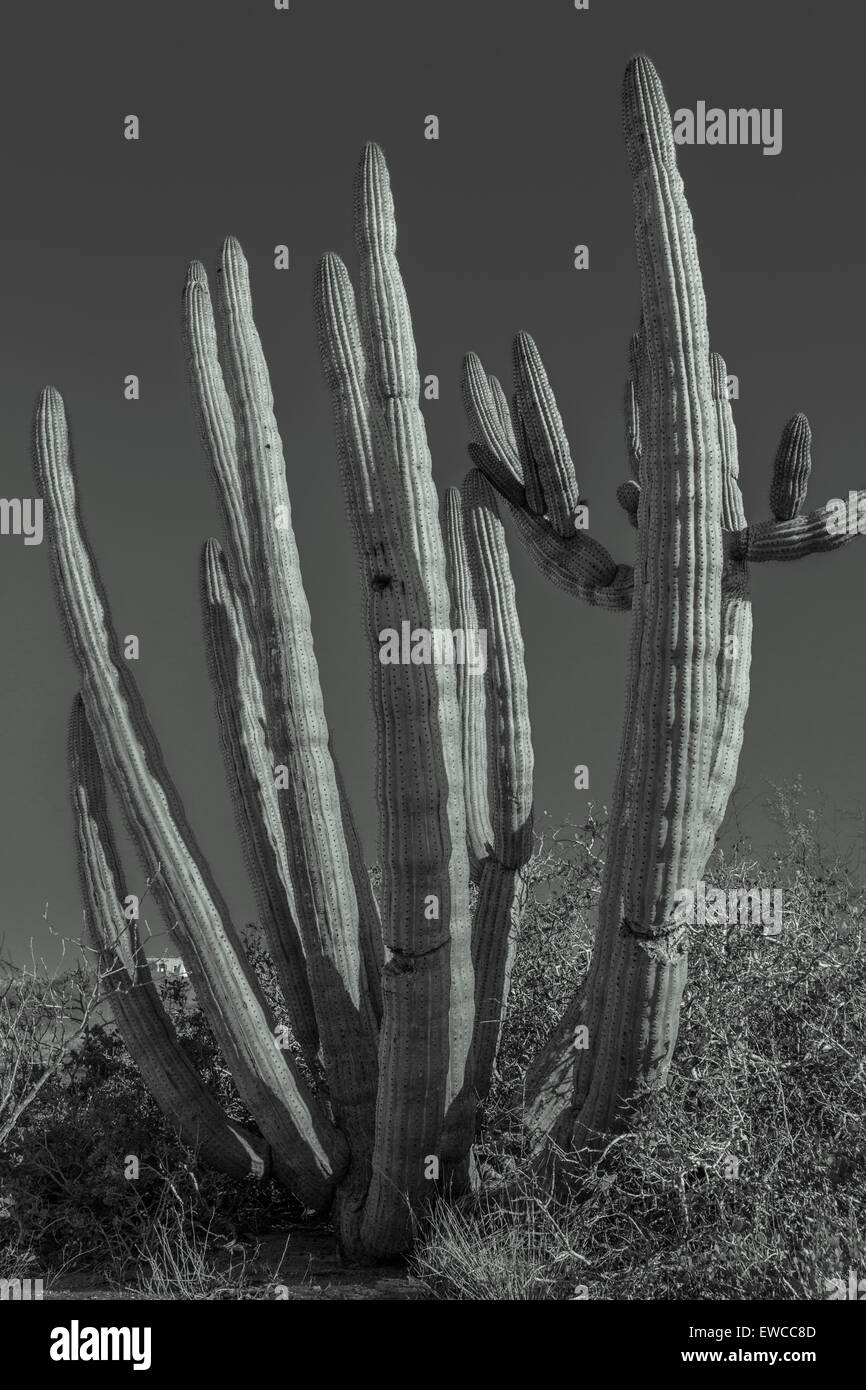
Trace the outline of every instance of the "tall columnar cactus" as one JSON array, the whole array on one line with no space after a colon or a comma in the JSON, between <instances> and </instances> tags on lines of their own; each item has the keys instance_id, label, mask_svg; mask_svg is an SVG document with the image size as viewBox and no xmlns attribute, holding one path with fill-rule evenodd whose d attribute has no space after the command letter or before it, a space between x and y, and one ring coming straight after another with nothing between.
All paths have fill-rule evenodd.
<instances>
[{"instance_id":1,"label":"tall columnar cactus","mask_svg":"<svg viewBox=\"0 0 866 1390\"><path fill-rule=\"evenodd\" d=\"M361 263L360 315L345 268L336 256L324 257L316 281L317 319L336 421L339 458L365 596L377 748L377 797L381 819L382 904L374 898L326 724L269 377L253 317L246 261L235 239L224 242L219 265L216 321L203 266L191 264L183 297L184 340L199 429L213 471L225 527L225 547L208 540L202 559L201 588L209 662L225 760L240 831L291 1027L305 1066L286 1049L193 833L119 646L78 510L64 404L55 388L44 389L35 412L35 452L61 611L82 681L71 732L72 788L88 927L110 974L116 1021L156 1100L206 1158L231 1172L272 1173L313 1209L333 1211L349 1254L386 1257L406 1248L415 1214L438 1186L457 1191L469 1181L478 1102L487 1094L506 996L532 838L532 762L522 645L503 533L492 488L479 473L448 494L444 534L419 403L419 380L410 316L396 258L393 206L383 154L372 144L364 150L358 175L355 231ZM107 815L102 770L111 778L160 907L259 1136L230 1120L191 1069L165 1016L123 904L127 891ZM389 665L381 660L384 631L421 637L421 658ZM476 641L487 638L486 674L458 666L461 641ZM470 913L470 853L479 892Z\"/></svg>"},{"instance_id":2,"label":"tall columnar cactus","mask_svg":"<svg viewBox=\"0 0 866 1390\"><path fill-rule=\"evenodd\" d=\"M579 489L562 421L537 349L527 333L514 340L514 418L499 386L473 354L465 360L464 392L471 432L470 456L509 504L519 537L541 570L572 595L608 609L633 611L624 729L611 809L611 839L602 887L596 940L588 978L531 1070L527 1082L527 1118L540 1157L594 1145L621 1121L640 1083L663 1083L676 1040L687 961L687 929L674 912L678 889L694 889L713 845L733 786L747 709L751 632L748 562L792 558L841 545L847 538L828 527L829 507L800 518L810 467L810 430L802 414L787 424L776 460L771 497L773 520L747 526L738 483L736 439L722 359L709 350L706 308L692 221L677 166L670 116L656 71L646 56L629 62L622 91L625 138L633 185L635 239L641 286L641 323L631 342L625 402L627 443L632 477L616 493L638 532L635 567L617 564L601 544L574 525Z\"/></svg>"}]
</instances>

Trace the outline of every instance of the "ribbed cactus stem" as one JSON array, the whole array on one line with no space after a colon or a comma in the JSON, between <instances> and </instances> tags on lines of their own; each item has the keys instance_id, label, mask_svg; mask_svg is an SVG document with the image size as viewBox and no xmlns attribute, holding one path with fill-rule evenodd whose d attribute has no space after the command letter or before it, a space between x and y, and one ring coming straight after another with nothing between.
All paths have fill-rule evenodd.
<instances>
[{"instance_id":1,"label":"ribbed cactus stem","mask_svg":"<svg viewBox=\"0 0 866 1390\"><path fill-rule=\"evenodd\" d=\"M606 548L583 529L574 529L574 514L579 493L571 457L563 438L561 419L535 344L526 334L518 336L514 357L521 362L521 390L515 393L517 413L528 412L547 423L534 434L535 455L530 463L536 480L532 496L523 479L530 460L528 441L523 440L519 449L511 423L501 415L501 392L497 396L476 354L464 357L462 391L472 437L468 450L473 462L508 503L522 543L544 573L567 592L599 606L619 610L630 608L633 584L632 566L618 566ZM549 501L539 493L541 475L550 493L556 524L542 514ZM564 526L564 516L569 515L569 526Z\"/></svg>"},{"instance_id":2,"label":"ribbed cactus stem","mask_svg":"<svg viewBox=\"0 0 866 1390\"><path fill-rule=\"evenodd\" d=\"M529 1078L531 1124L556 1142L580 1146L612 1128L639 1080L663 1082L676 1038L680 1002L686 976L686 935L673 916L677 891L697 877L704 795L710 768L715 712L722 554L719 449L711 379L705 305L692 224L677 168L670 117L655 69L639 56L628 63L623 90L624 127L633 183L635 237L641 281L644 356L640 364L642 443L638 544L625 724L611 812L612 833L602 886L596 944L581 1007L571 1012L542 1055ZM575 1057L570 1032L577 1022L588 1029L588 1046Z\"/></svg>"},{"instance_id":3,"label":"ribbed cactus stem","mask_svg":"<svg viewBox=\"0 0 866 1390\"><path fill-rule=\"evenodd\" d=\"M226 558L215 539L205 545L202 561L202 600L211 678L226 770L236 811L236 821L246 853L261 920L287 1008L290 1027L314 1076L319 1074L319 1034L305 956L294 909L294 899L274 775L276 759L266 737L267 723L264 699L241 603L233 588Z\"/></svg>"},{"instance_id":4,"label":"ribbed cactus stem","mask_svg":"<svg viewBox=\"0 0 866 1390\"><path fill-rule=\"evenodd\" d=\"M361 1204L369 1175L377 1069L377 1026L366 984L357 893L342 826L343 812L333 763L291 511L282 444L274 414L270 380L254 319L247 264L237 240L227 237L220 258L220 331L226 370L226 384L236 420L256 589L256 614L266 666L261 674L272 749L285 773L278 790L298 922L303 941L334 1117L349 1141L355 1177L354 1192L343 1184L343 1239L350 1247L357 1240L355 1203Z\"/></svg>"},{"instance_id":5,"label":"ribbed cactus stem","mask_svg":"<svg viewBox=\"0 0 866 1390\"><path fill-rule=\"evenodd\" d=\"M527 894L525 870L532 852L533 810L532 797L533 751L531 742L523 643L503 527L491 485L477 469L465 478L462 493L463 525L480 629L486 634L487 666L485 673L486 737L490 772L492 843L482 872L473 926L473 961L475 976L475 1022L472 1047L471 1084L476 1102L484 1101L490 1086L509 990L519 925Z\"/></svg>"},{"instance_id":6,"label":"ribbed cactus stem","mask_svg":"<svg viewBox=\"0 0 866 1390\"><path fill-rule=\"evenodd\" d=\"M80 696L74 703L69 742L72 797L79 853L78 860L85 911L85 923L107 985L112 1017L151 1094L183 1138L206 1162L232 1177L267 1177L271 1157L266 1141L229 1117L200 1078L187 1052L183 1049L157 991L139 939L136 922L126 920L123 907L124 879L108 814L103 774Z\"/></svg>"},{"instance_id":7,"label":"ribbed cactus stem","mask_svg":"<svg viewBox=\"0 0 866 1390\"><path fill-rule=\"evenodd\" d=\"M691 219L679 174L670 116L654 65L641 54L628 64L623 91L624 129L632 179L642 307L638 331L631 339L625 403L627 449L633 478L616 492L637 531L637 564L615 566L603 547L561 535L547 489L558 478L563 500L570 498L571 481L550 468L543 488L526 477L531 463L525 440L502 420L477 357L466 358L463 387L471 438L469 455L509 505L522 544L543 573L567 592L592 604L633 612L626 718L616 779L596 941L588 977L531 1069L526 1083L528 1125L540 1157L555 1157L557 1147L597 1145L602 1134L621 1121L640 1082L663 1082L676 1037L686 966L686 933L673 912L679 890L693 888L719 830L736 774L748 697L752 620L747 562L793 559L844 545L855 531L832 503L800 518L809 464L809 425L801 415L788 423L777 457L772 496L774 518L747 525L739 487L736 441L724 360L709 352L705 303ZM537 389L523 383L516 393L515 417L520 424L522 391ZM866 503L866 491L850 498L859 508Z\"/></svg>"},{"instance_id":8,"label":"ribbed cactus stem","mask_svg":"<svg viewBox=\"0 0 866 1390\"><path fill-rule=\"evenodd\" d=\"M512 422L501 387L496 378L488 377L477 354L468 352L463 361L462 392L471 438L470 453L474 447L477 452L476 464L493 482L498 492L519 508L526 505L523 464L520 457Z\"/></svg>"},{"instance_id":9,"label":"ribbed cactus stem","mask_svg":"<svg viewBox=\"0 0 866 1390\"><path fill-rule=\"evenodd\" d=\"M271 929L278 969L291 970L295 945L287 922L296 920L331 1099L338 1122L345 1128L355 1160L354 1186L359 1203L368 1181L376 1073L381 957L378 912L357 847L354 823L333 762L291 515L291 508L268 371L253 316L247 264L237 240L227 237L220 258L219 326L215 325L206 276L197 261L190 266L184 296L184 332L194 404L226 524L230 571L239 577L237 623L245 620L256 670L247 674L247 686L257 676L265 708L257 713L273 779L279 766L286 783L265 796L266 815L247 815L247 832L262 891L272 899L276 912ZM285 995L309 1048L314 1035L301 972ZM356 1239L350 1199L344 1189L342 1238L348 1249ZM251 787L264 771L260 767L243 772Z\"/></svg>"},{"instance_id":10,"label":"ribbed cactus stem","mask_svg":"<svg viewBox=\"0 0 866 1390\"><path fill-rule=\"evenodd\" d=\"M289 1054L277 1046L272 1020L241 943L194 838L140 698L122 658L78 514L65 411L59 392L48 386L40 396L35 417L35 449L38 487L46 502L49 538L59 600L67 634L81 676L83 700L103 765L109 773L149 873L157 869L153 892L177 941L197 997L216 1034L240 1092L272 1147L275 1171L311 1206L326 1208L349 1159L345 1141L318 1108Z\"/></svg>"},{"instance_id":11,"label":"ribbed cactus stem","mask_svg":"<svg viewBox=\"0 0 866 1390\"><path fill-rule=\"evenodd\" d=\"M770 493L770 503L773 516L779 521L789 521L799 514L806 497L811 469L811 431L807 417L799 412L791 418L785 426L775 458Z\"/></svg>"},{"instance_id":12,"label":"ribbed cactus stem","mask_svg":"<svg viewBox=\"0 0 866 1390\"><path fill-rule=\"evenodd\" d=\"M409 312L394 250L396 238L392 198L381 150L365 147L356 184L356 237L361 263L360 321L347 271L335 255L324 258L317 275L316 308L325 372L333 398L338 452L366 594L376 735L383 929L389 957L383 977L383 1017L373 1173L362 1230L367 1249L382 1256L404 1248L411 1229L411 1209L431 1193L427 1158L441 1156L439 1139L445 1111L463 1089L472 1030L472 983L468 896L469 872L456 684L453 666L434 660L406 664L381 661L383 634L400 633L405 620L413 631L450 630L450 604L438 507L418 397L420 386ZM466 1153L472 1140L472 1116L465 1112L459 1146Z\"/></svg>"},{"instance_id":13,"label":"ribbed cactus stem","mask_svg":"<svg viewBox=\"0 0 866 1390\"><path fill-rule=\"evenodd\" d=\"M473 877L477 883L493 841L493 829L490 817L489 778L484 681L473 674L465 662L456 667L457 692L461 718L462 753L467 830L467 845ZM477 632L480 627L464 533L462 504L459 489L448 488L445 500L445 532L449 587L452 597L452 624L455 631Z\"/></svg>"},{"instance_id":14,"label":"ribbed cactus stem","mask_svg":"<svg viewBox=\"0 0 866 1390\"><path fill-rule=\"evenodd\" d=\"M688 882L696 861L692 826L706 784L715 711L719 597L723 563L720 516L719 450L710 371L706 308L691 216L677 169L671 120L658 77L650 61L640 55L628 64L623 89L624 128L633 181L635 239L641 286L645 359L641 371L642 392L654 407L644 412L641 495L629 690L624 741L637 766L634 796L642 818L631 833L623 883L626 917L640 934L666 928L677 890ZM613 818L619 819L626 807L616 806Z\"/></svg>"},{"instance_id":15,"label":"ribbed cactus stem","mask_svg":"<svg viewBox=\"0 0 866 1390\"><path fill-rule=\"evenodd\" d=\"M534 341L528 333L519 333L514 340L514 376L519 425L518 438L524 445L522 459L529 505L537 514L547 515L553 530L570 539L574 532L574 517L580 495L569 446L558 407L539 353Z\"/></svg>"},{"instance_id":16,"label":"ribbed cactus stem","mask_svg":"<svg viewBox=\"0 0 866 1390\"><path fill-rule=\"evenodd\" d=\"M739 468L736 435L727 389L727 365L719 353L710 352L710 369L713 401L715 407L721 464L722 523L724 530L739 533L746 529L746 519L739 484Z\"/></svg>"},{"instance_id":17,"label":"ribbed cactus stem","mask_svg":"<svg viewBox=\"0 0 866 1390\"><path fill-rule=\"evenodd\" d=\"M247 517L249 505L245 487L245 472L239 465L237 427L219 359L217 334L206 271L201 262L195 259L189 266L183 296L182 332L192 403L201 441L211 466L213 481L224 524L229 562L252 635L258 630L250 624L255 602L254 566Z\"/></svg>"},{"instance_id":18,"label":"ribbed cactus stem","mask_svg":"<svg viewBox=\"0 0 866 1390\"><path fill-rule=\"evenodd\" d=\"M711 353L711 368L720 460L722 495L722 522L725 559L721 590L720 639L717 663L717 706L710 767L703 814L705 843L698 856L699 867L714 847L735 782L743 740L745 719L748 707L752 633L752 609L748 566L736 553L746 522L739 482L738 445L732 410L726 388L727 370L724 360L717 353Z\"/></svg>"}]
</instances>

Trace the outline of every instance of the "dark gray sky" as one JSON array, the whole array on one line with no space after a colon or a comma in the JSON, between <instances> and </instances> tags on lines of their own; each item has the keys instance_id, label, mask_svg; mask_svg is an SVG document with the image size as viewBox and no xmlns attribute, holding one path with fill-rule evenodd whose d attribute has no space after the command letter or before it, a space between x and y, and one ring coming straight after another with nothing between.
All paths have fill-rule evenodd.
<instances>
[{"instance_id":1,"label":"dark gray sky","mask_svg":"<svg viewBox=\"0 0 866 1390\"><path fill-rule=\"evenodd\" d=\"M657 64L672 107L707 105L783 108L783 152L772 158L751 147L684 148L680 153L707 289L712 341L741 382L735 410L747 515L764 518L772 459L785 418L802 408L814 430L812 504L866 484L863 438L864 298L863 68L856 13L842 0L730 0L721 11L686 0L596 0L582 13L568 0L365 0L293 0L287 13L265 0L149 0L145 6L88 1L3 6L0 440L4 497L32 497L29 442L33 402L46 382L61 389L69 412L89 532L121 632L140 635L139 683L193 823L238 919L254 915L224 783L200 629L197 560L219 520L189 406L180 339L180 294L190 257L212 268L223 236L236 234L249 257L258 323L271 371L327 710L371 859L375 853L372 735L355 567L333 452L331 416L310 312L314 264L324 249L338 249L353 270L352 179L362 142L378 139L389 160L400 231L398 250L414 316L421 371L440 375L441 400L424 404L439 491L460 480L468 465L458 385L461 356L469 348L510 381L510 339L519 328L534 333L560 401L595 533L623 560L632 559L633 537L613 493L626 474L621 402L627 343L637 317L638 284L631 239L631 194L619 122L621 72L632 51L646 50ZM54 959L42 913L47 900L56 929L76 935L80 916L65 762L66 726L77 677L54 610L47 548L0 536L2 927L19 957L31 938ZM740 774L752 796L768 777L802 776L840 806L858 804L866 765L862 740L866 540L835 555L754 570L755 636L751 702ZM588 762L593 800L610 797L623 705L628 619L578 606L543 580L515 544L512 553L527 654L537 771L536 807L559 817L582 814L588 797L572 789L573 764ZM273 245L290 245L291 271L273 270ZM123 401L123 377L140 375L141 401ZM590 271L572 269L574 244L590 245ZM140 116L141 140L121 138L126 114ZM424 116L440 118L440 141L424 140Z\"/></svg>"}]
</instances>

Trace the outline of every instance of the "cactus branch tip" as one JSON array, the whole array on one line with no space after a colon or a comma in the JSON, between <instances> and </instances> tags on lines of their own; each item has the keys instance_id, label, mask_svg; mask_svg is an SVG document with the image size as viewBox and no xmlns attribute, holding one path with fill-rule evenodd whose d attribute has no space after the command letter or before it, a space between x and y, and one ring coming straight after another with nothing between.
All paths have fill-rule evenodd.
<instances>
[{"instance_id":1,"label":"cactus branch tip","mask_svg":"<svg viewBox=\"0 0 866 1390\"><path fill-rule=\"evenodd\" d=\"M625 70L622 93L623 123L629 166L634 178L649 169L661 166L676 168L676 151L670 114L660 79L653 63L647 55L639 52L630 59Z\"/></svg>"}]
</instances>

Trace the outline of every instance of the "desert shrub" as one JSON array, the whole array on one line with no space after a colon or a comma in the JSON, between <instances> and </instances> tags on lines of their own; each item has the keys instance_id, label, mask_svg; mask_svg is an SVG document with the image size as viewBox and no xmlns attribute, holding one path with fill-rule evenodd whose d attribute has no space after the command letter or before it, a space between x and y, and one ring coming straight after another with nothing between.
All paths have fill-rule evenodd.
<instances>
[{"instance_id":1,"label":"desert shrub","mask_svg":"<svg viewBox=\"0 0 866 1390\"><path fill-rule=\"evenodd\" d=\"M211 1245L297 1218L303 1213L292 1197L274 1183L230 1179L207 1168L179 1138L142 1083L141 1076L110 1021L94 1022L37 1094L0 1153L0 1260L5 1268L94 1268L113 1279L127 1281L138 1267L150 1267L157 1241L164 1248L164 1230L176 1228L180 1211L191 1249L200 1250L205 1229ZM182 1044L230 1114L252 1128L254 1123L239 1098L208 1023L184 980L161 980L159 990ZM256 932L249 933L249 950L267 990L273 986ZM130 1157L137 1159L137 1178L128 1178Z\"/></svg>"},{"instance_id":2,"label":"desert shrub","mask_svg":"<svg viewBox=\"0 0 866 1390\"><path fill-rule=\"evenodd\" d=\"M452 1208L437 1209L412 1265L441 1298L827 1298L827 1281L866 1267L866 957L863 922L866 898L855 871L859 840L841 851L821 814L804 808L802 786L775 789L773 808L781 842L758 857L744 841L726 853L717 851L704 877L707 885L725 889L782 887L784 929L775 937L748 923L694 928L678 1046L665 1090L641 1095L630 1124L588 1168L584 1163L571 1192L550 1196L527 1163L520 1123L524 1066L588 966L604 826L600 820L558 835L538 864L547 901L533 907L525 922L497 1077L482 1136L481 1166L488 1187Z\"/></svg>"},{"instance_id":3,"label":"desert shrub","mask_svg":"<svg viewBox=\"0 0 866 1390\"><path fill-rule=\"evenodd\" d=\"M758 853L744 838L714 856L703 878L721 889L783 888L783 928L775 937L748 923L694 928L679 1040L666 1089L639 1097L630 1125L590 1164L578 1165L572 1189L552 1196L530 1169L521 1122L525 1070L586 973L595 926L607 830L605 813L591 811L583 825L553 828L543 819L497 1067L477 1146L483 1187L469 1199L437 1207L410 1263L436 1297L506 1299L826 1298L826 1280L866 1271L866 949L858 835L840 849L832 816L807 806L798 784L773 792L778 843ZM120 1287L174 1297L221 1296L227 1274L213 1254L301 1217L300 1207L276 1184L229 1180L202 1166L174 1135L110 1024L98 1018L40 1090L0 1153L0 1261L7 1276L89 1267ZM207 1022L185 982L169 978L159 986L183 1044L230 1113L251 1126ZM247 951L278 1019L281 1005L273 967L259 932L247 932ZM140 1162L137 1180L124 1176L129 1154ZM243 1280L235 1271L228 1282L240 1297Z\"/></svg>"}]
</instances>

